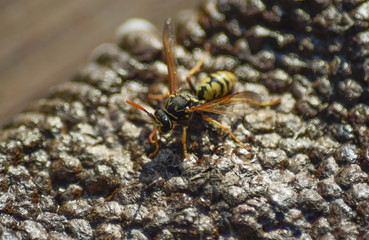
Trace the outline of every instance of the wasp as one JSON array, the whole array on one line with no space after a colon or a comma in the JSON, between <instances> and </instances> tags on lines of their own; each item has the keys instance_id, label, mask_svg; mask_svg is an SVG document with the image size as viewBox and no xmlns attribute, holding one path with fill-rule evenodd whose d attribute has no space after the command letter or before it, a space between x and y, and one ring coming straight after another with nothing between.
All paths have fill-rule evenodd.
<instances>
[{"instance_id":1,"label":"wasp","mask_svg":"<svg viewBox=\"0 0 369 240\"><path fill-rule=\"evenodd\" d=\"M165 108L156 110L153 115L141 106L127 99L127 103L145 112L156 124L148 138L150 143L155 144L155 151L148 156L150 157L155 156L159 149L157 133L167 133L171 131L175 125L182 125L182 141L184 156L189 159L186 144L186 139L188 124L194 112L204 112L225 115L229 106L241 103L249 103L260 106L273 106L280 102L279 98L273 101L267 102L262 102L260 95L251 91L247 91L230 94L237 80L236 76L232 73L227 71L219 71L211 74L200 82L197 89L191 80L191 76L198 72L208 53L207 49L205 55L190 71L186 78L191 90L197 96L187 93L178 93L178 82L176 62L174 57L175 45L175 41L174 32L171 20L167 19L164 26L163 35L163 43L166 63L168 68L169 88L169 93L159 97L150 97L154 99L160 99L168 97ZM229 133L236 142L246 149L250 150L251 148L240 141L228 128L212 118L202 115L202 119L216 125Z\"/></svg>"}]
</instances>

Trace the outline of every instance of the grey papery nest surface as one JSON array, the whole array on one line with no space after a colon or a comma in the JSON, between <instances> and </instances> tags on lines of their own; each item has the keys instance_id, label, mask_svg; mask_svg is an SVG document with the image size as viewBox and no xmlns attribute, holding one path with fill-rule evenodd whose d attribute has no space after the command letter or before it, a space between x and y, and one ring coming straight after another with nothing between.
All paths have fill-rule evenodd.
<instances>
[{"instance_id":1,"label":"grey papery nest surface","mask_svg":"<svg viewBox=\"0 0 369 240\"><path fill-rule=\"evenodd\" d=\"M234 91L254 91L266 97L281 97L281 103L277 106L265 108L244 106L236 111L229 110L231 116L216 118L225 125L230 126L237 137L252 148L250 152L236 144L224 131L194 115L188 130L187 143L191 161L184 160L181 142L181 127L160 138L158 154L153 158L146 157L155 150L147 138L154 124L143 112L125 103L126 99L139 103L150 111L163 106L163 101L149 100L147 94L164 94L168 87L161 32L142 20L131 20L116 31L116 43L100 45L91 55L91 59L73 80L54 87L48 98L40 100L8 123L0 132L0 234L3 239L230 239L369 239L369 188L368 184L369 140L369 89L369 2L360 0L328 1L308 1L298 0L260 1L210 0L203 3L199 9L178 13L176 35L177 41L176 54L181 90L188 88L184 79L188 72L202 56L204 44L210 43L210 56L195 79L201 79L208 73L223 70L234 72L239 80Z\"/></svg>"}]
</instances>

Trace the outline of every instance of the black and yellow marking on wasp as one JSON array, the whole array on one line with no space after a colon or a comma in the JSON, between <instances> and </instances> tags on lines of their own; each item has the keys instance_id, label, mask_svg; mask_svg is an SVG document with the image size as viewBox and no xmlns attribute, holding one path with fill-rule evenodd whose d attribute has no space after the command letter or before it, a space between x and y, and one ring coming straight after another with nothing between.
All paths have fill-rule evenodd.
<instances>
[{"instance_id":1,"label":"black and yellow marking on wasp","mask_svg":"<svg viewBox=\"0 0 369 240\"><path fill-rule=\"evenodd\" d=\"M189 86L192 91L196 96L186 93L178 93L177 72L174 55L175 47L174 31L170 19L168 19L164 27L163 36L163 44L165 53L165 57L168 69L169 87L169 93L162 96L151 98L159 100L169 96L168 100L164 108L156 110L153 115L141 106L126 99L127 103L145 112L156 124L152 132L149 136L149 142L155 144L155 151L149 155L150 157L157 154L159 147L157 136L157 130L161 133L167 133L174 127L174 123L182 126L182 142L184 155L188 159L186 143L188 123L191 117L193 112L204 112L218 114L224 114L229 111L225 107L241 103L250 103L261 106L273 106L279 103L280 99L265 103L261 101L261 97L256 93L248 91L230 94L237 80L236 76L232 72L220 71L210 74L208 77L201 81L197 90L190 77L199 71L207 56L210 48L205 46L205 52L204 56L190 71L186 79ZM202 116L202 119L216 125L229 133L234 140L246 149L251 150L249 146L245 145L232 133L230 129L210 117Z\"/></svg>"},{"instance_id":2,"label":"black and yellow marking on wasp","mask_svg":"<svg viewBox=\"0 0 369 240\"><path fill-rule=\"evenodd\" d=\"M199 100L210 100L218 98L225 96L230 93L234 86L237 81L237 80L236 76L232 73L227 71L219 71L209 75L208 77L201 81L198 87L197 94Z\"/></svg>"},{"instance_id":3,"label":"black and yellow marking on wasp","mask_svg":"<svg viewBox=\"0 0 369 240\"><path fill-rule=\"evenodd\" d=\"M174 121L180 121L185 120L190 118L190 115L187 113L189 108L199 105L199 100L195 97L187 93L181 93L179 94L170 96L166 105L164 109L162 110Z\"/></svg>"}]
</instances>

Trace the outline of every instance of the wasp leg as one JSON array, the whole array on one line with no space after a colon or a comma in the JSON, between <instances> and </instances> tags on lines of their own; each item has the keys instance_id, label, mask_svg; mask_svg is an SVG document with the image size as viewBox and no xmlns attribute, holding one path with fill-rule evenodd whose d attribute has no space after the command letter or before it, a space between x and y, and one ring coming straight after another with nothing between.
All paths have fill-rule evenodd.
<instances>
[{"instance_id":1,"label":"wasp leg","mask_svg":"<svg viewBox=\"0 0 369 240\"><path fill-rule=\"evenodd\" d=\"M201 68L201 67L205 61L209 54L209 50L210 46L206 45L205 48L205 52L203 57L197 62L195 66L191 69L186 78L187 82L188 83L190 88L193 92L195 95L197 92L197 91L194 84L193 83L190 78L193 75L199 72Z\"/></svg>"},{"instance_id":2,"label":"wasp leg","mask_svg":"<svg viewBox=\"0 0 369 240\"><path fill-rule=\"evenodd\" d=\"M237 138L229 129L229 128L223 125L217 121L209 117L202 116L203 120L214 123L216 125L222 129L226 131L231 135L234 140L235 141L243 147L248 150L252 150L250 149L252 148L244 144L238 139Z\"/></svg>"},{"instance_id":3,"label":"wasp leg","mask_svg":"<svg viewBox=\"0 0 369 240\"><path fill-rule=\"evenodd\" d=\"M182 143L183 147L184 155L188 161L189 159L189 157L187 151L186 143L187 129L188 127L183 125L182 128L183 129L182 136Z\"/></svg>"},{"instance_id":4,"label":"wasp leg","mask_svg":"<svg viewBox=\"0 0 369 240\"><path fill-rule=\"evenodd\" d=\"M156 100L160 100L166 98L170 96L170 93L168 92L162 95L160 95L148 94L148 98L151 99Z\"/></svg>"},{"instance_id":5,"label":"wasp leg","mask_svg":"<svg viewBox=\"0 0 369 240\"><path fill-rule=\"evenodd\" d=\"M155 147L156 147L155 151L153 153L149 154L149 157L152 157L156 155L159 149L159 146L156 133L158 129L157 127L156 127L149 136L149 142L151 143L155 143Z\"/></svg>"}]
</instances>

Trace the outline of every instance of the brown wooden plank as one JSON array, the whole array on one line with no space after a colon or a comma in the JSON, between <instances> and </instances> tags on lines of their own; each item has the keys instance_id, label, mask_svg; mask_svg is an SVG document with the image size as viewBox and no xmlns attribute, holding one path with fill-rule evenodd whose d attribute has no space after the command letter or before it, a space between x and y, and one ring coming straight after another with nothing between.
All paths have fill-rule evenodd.
<instances>
[{"instance_id":1,"label":"brown wooden plank","mask_svg":"<svg viewBox=\"0 0 369 240\"><path fill-rule=\"evenodd\" d=\"M112 0L74 0L54 1L44 0L22 1L5 1L0 4L0 91L0 124L27 106L28 102L41 97L47 93L47 89L55 83L68 80L86 60L91 50L102 42L113 42L114 32L121 22L132 17L141 17L150 20L160 28L167 17L173 16L180 10L198 5L199 1L195 0L126 0L122 1Z\"/></svg>"}]
</instances>

